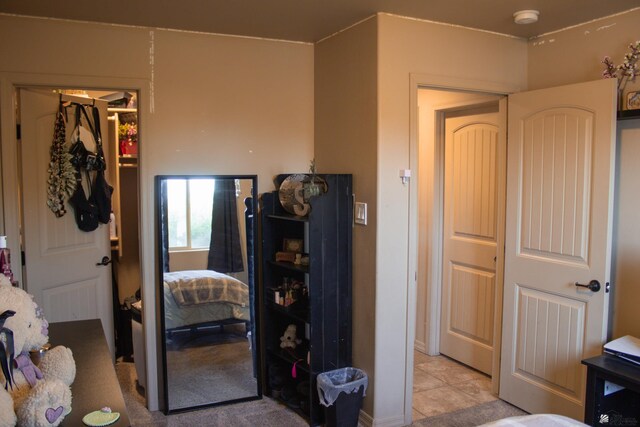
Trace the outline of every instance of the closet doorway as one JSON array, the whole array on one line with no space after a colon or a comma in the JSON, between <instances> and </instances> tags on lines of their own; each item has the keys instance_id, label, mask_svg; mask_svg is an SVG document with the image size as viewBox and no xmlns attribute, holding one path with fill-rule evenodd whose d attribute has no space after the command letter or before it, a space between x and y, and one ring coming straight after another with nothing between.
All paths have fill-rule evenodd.
<instances>
[{"instance_id":1,"label":"closet doorway","mask_svg":"<svg viewBox=\"0 0 640 427\"><path fill-rule=\"evenodd\" d=\"M119 310L114 312L116 332L118 338L116 356L126 362L136 361L138 376L138 383L145 385L144 358L141 319L141 282L139 228L139 179L138 175L139 149L137 92L125 90L115 91L89 91L90 96L109 99L108 117L109 123L108 144L113 160L110 172L111 182L114 188L113 201L113 217L110 226L110 236L113 265L113 283Z\"/></svg>"},{"instance_id":2,"label":"closet doorway","mask_svg":"<svg viewBox=\"0 0 640 427\"><path fill-rule=\"evenodd\" d=\"M418 90L419 132L419 177L418 280L415 346L416 351L433 356L443 354L490 376L497 372L494 348L499 352L500 305L502 272L502 256L504 221L504 165L506 160L505 141L501 135L500 96L461 91L426 89Z\"/></svg>"}]
</instances>

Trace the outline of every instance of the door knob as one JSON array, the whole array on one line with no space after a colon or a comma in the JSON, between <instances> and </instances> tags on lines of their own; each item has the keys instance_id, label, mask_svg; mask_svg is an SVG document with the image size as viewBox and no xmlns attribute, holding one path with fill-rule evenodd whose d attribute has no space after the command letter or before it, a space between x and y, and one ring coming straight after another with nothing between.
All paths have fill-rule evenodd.
<instances>
[{"instance_id":1,"label":"door knob","mask_svg":"<svg viewBox=\"0 0 640 427\"><path fill-rule=\"evenodd\" d=\"M577 282L575 282L575 286L579 287L583 287L587 288L593 292L598 292L601 288L600 282L596 280L592 280L587 284L581 284Z\"/></svg>"},{"instance_id":2,"label":"door knob","mask_svg":"<svg viewBox=\"0 0 640 427\"><path fill-rule=\"evenodd\" d=\"M96 263L96 266L105 266L111 263L112 261L108 256L104 256L101 260L100 262Z\"/></svg>"}]
</instances>

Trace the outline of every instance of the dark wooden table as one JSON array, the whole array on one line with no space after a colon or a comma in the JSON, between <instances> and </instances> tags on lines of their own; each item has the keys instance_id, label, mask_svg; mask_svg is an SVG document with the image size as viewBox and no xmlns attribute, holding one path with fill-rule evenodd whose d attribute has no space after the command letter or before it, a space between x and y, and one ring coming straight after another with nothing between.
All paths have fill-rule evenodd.
<instances>
[{"instance_id":1,"label":"dark wooden table","mask_svg":"<svg viewBox=\"0 0 640 427\"><path fill-rule=\"evenodd\" d=\"M85 415L106 406L110 407L113 412L120 412L119 420L109 426L131 426L122 394L100 320L99 319L53 323L49 325L49 335L51 346L62 345L71 348L76 364L76 378L71 386L72 396L72 412L65 417L61 426L72 427L84 426L82 419Z\"/></svg>"},{"instance_id":2,"label":"dark wooden table","mask_svg":"<svg viewBox=\"0 0 640 427\"><path fill-rule=\"evenodd\" d=\"M587 366L587 377L585 411L585 423L594 426L640 426L640 366L608 353L581 361ZM625 388L605 395L605 384L614 389L618 386Z\"/></svg>"}]
</instances>

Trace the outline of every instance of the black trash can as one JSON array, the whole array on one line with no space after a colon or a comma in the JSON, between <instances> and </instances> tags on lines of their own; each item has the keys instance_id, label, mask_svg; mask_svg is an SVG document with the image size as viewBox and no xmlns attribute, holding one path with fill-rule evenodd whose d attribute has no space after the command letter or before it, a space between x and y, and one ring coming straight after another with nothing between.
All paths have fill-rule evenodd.
<instances>
[{"instance_id":1,"label":"black trash can","mask_svg":"<svg viewBox=\"0 0 640 427\"><path fill-rule=\"evenodd\" d=\"M368 377L366 373L359 369L351 367L347 367L319 374L317 378L317 386L320 403L325 406L325 426L330 427L357 427L359 414L368 383Z\"/></svg>"}]
</instances>

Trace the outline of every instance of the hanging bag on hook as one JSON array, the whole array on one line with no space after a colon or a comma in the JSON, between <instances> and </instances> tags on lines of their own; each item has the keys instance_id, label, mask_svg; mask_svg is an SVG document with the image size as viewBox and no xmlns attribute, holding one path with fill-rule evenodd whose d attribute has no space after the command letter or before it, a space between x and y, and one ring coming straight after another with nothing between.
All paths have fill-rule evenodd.
<instances>
[{"instance_id":1,"label":"hanging bag on hook","mask_svg":"<svg viewBox=\"0 0 640 427\"><path fill-rule=\"evenodd\" d=\"M110 220L110 216L112 207L111 199L113 191L113 187L109 185L105 177L106 163L102 147L99 111L96 107L93 107L94 125L94 133L97 149L97 160L96 177L92 191L98 211L98 220L106 225Z\"/></svg>"},{"instance_id":2,"label":"hanging bag on hook","mask_svg":"<svg viewBox=\"0 0 640 427\"><path fill-rule=\"evenodd\" d=\"M71 104L76 106L75 117L76 120L74 132L77 131L77 138L75 142L71 147L69 151L72 156L71 161L75 168L76 187L75 191L69 200L74 209L76 223L79 229L86 232L92 231L98 228L99 222L98 208L93 196L91 178L89 170L95 163L95 155L87 149L80 137L81 119L83 113L86 118L92 134L95 134L92 127L83 105L79 104ZM89 192L88 198L85 192L85 185ZM86 182L83 183L83 177Z\"/></svg>"},{"instance_id":3,"label":"hanging bag on hook","mask_svg":"<svg viewBox=\"0 0 640 427\"><path fill-rule=\"evenodd\" d=\"M94 140L97 148L98 144L94 128L83 104L71 103L70 107L75 107L75 126L73 132L77 135L76 140L70 147L69 152L72 156L71 162L77 170L85 169L90 171L96 169L97 154L87 148L81 137L82 133L81 130L85 129L82 125L82 117L85 117L90 133Z\"/></svg>"},{"instance_id":4,"label":"hanging bag on hook","mask_svg":"<svg viewBox=\"0 0 640 427\"><path fill-rule=\"evenodd\" d=\"M58 218L66 215L65 200L74 193L76 187L75 170L71 162L71 157L66 148L66 111L63 105L62 96L61 94L54 128L54 135L50 152L50 160L48 172L47 187L47 206Z\"/></svg>"},{"instance_id":5,"label":"hanging bag on hook","mask_svg":"<svg viewBox=\"0 0 640 427\"><path fill-rule=\"evenodd\" d=\"M98 228L99 224L99 219L98 208L91 194L87 198L83 186L82 172L79 169L76 173L76 177L77 185L76 190L69 200L70 204L73 206L75 214L75 219L79 229L86 232L92 231ZM88 172L84 170L87 181L90 181L90 177Z\"/></svg>"},{"instance_id":6,"label":"hanging bag on hook","mask_svg":"<svg viewBox=\"0 0 640 427\"><path fill-rule=\"evenodd\" d=\"M107 224L110 220L111 208L111 199L113 188L107 183L105 175L106 163L102 146L99 111L95 106L91 106L93 122L87 113L84 105L76 104L76 119L77 139L71 148L72 162L76 168L76 179L77 185L76 190L70 200L76 212L76 222L79 228L84 231L92 231L96 229L100 222ZM88 150L80 137L80 129L83 115L86 120L94 140L96 148L95 152ZM84 180L89 193L87 198L83 184ZM96 175L92 183L92 174Z\"/></svg>"}]
</instances>

